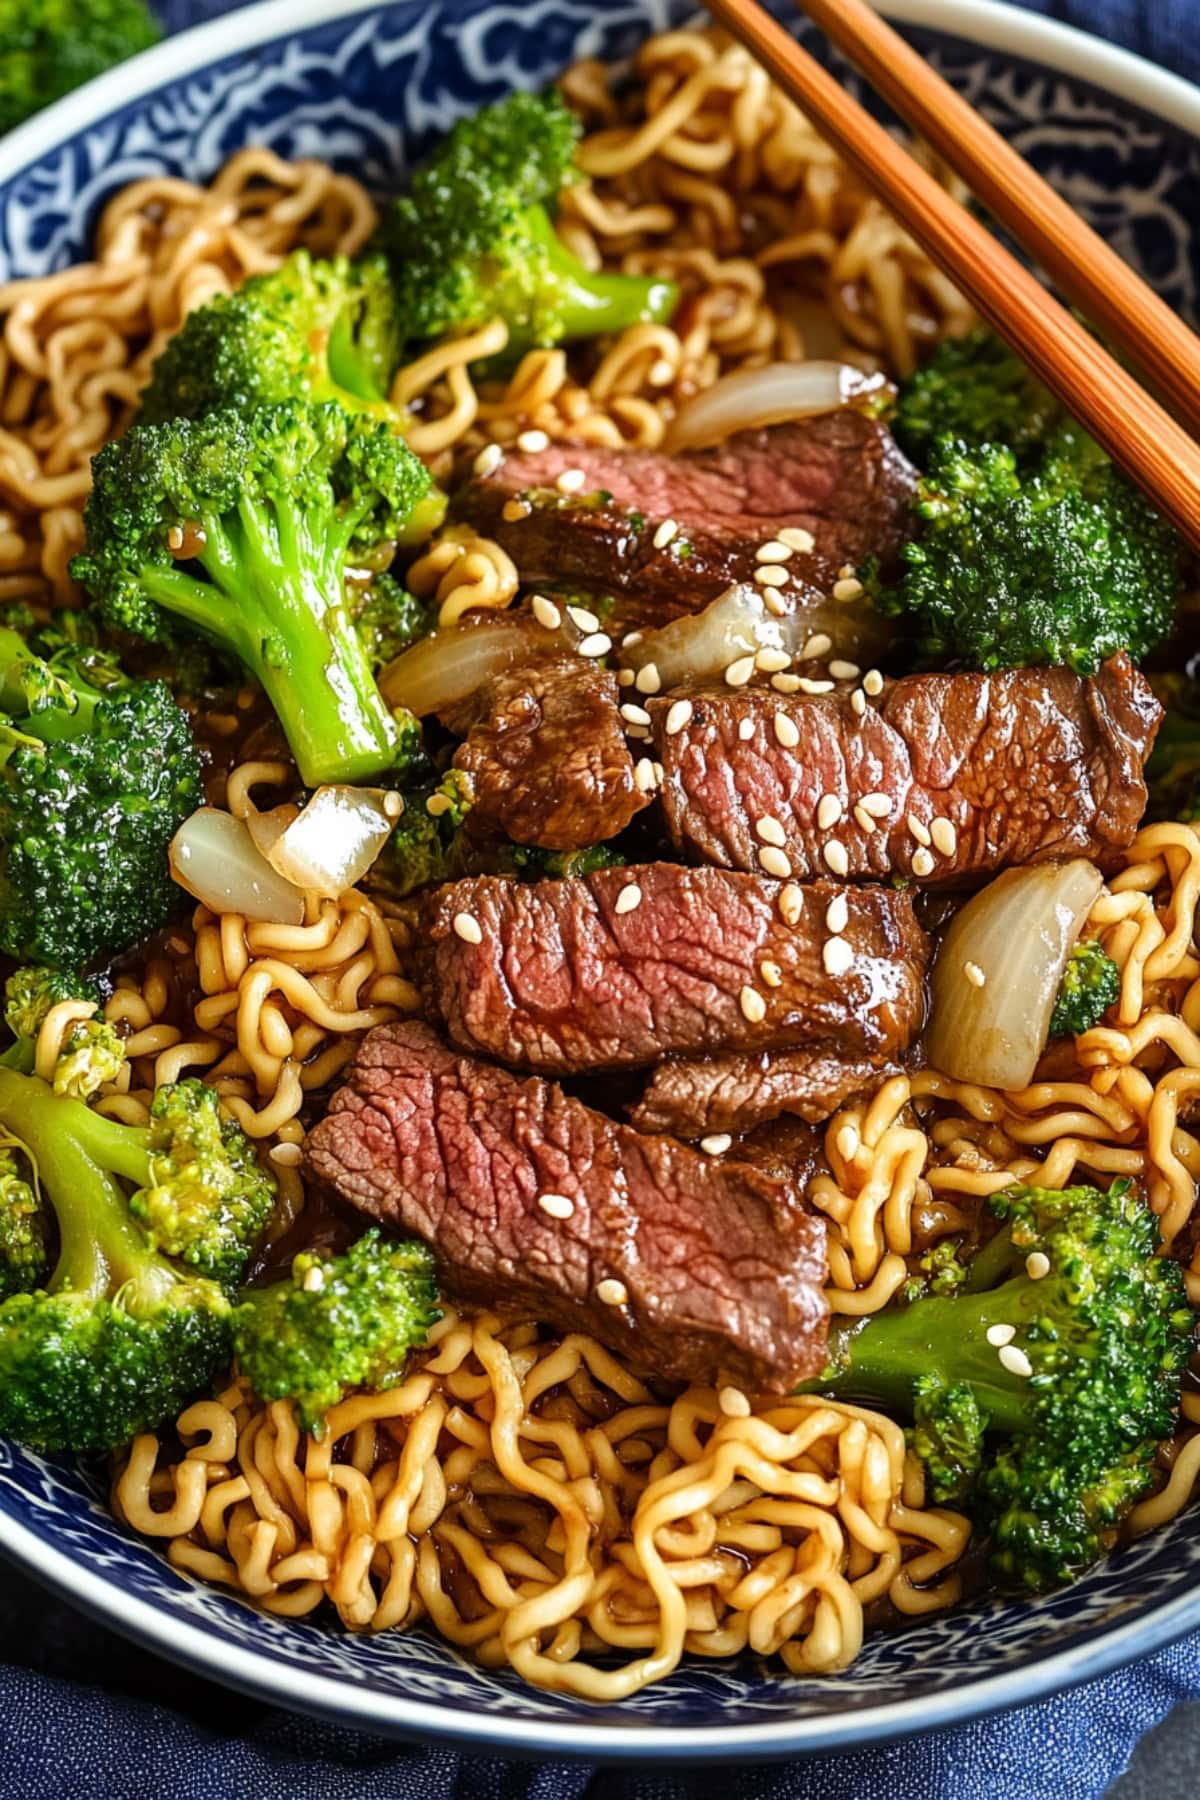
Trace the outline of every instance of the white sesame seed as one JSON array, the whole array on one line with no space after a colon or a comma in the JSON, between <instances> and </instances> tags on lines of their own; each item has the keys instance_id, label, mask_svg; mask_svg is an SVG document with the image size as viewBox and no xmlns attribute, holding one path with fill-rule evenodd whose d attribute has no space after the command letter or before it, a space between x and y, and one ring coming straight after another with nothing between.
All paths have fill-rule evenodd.
<instances>
[{"instance_id":1,"label":"white sesame seed","mask_svg":"<svg viewBox=\"0 0 1200 1800\"><path fill-rule=\"evenodd\" d=\"M783 617L787 615L789 609L787 600L782 595L772 588L768 588L763 591L762 597L766 610L776 617Z\"/></svg>"},{"instance_id":2,"label":"white sesame seed","mask_svg":"<svg viewBox=\"0 0 1200 1800\"><path fill-rule=\"evenodd\" d=\"M628 1298L627 1289L621 1281L613 1278L606 1278L597 1285L596 1296L604 1304L614 1306L621 1306L625 1304Z\"/></svg>"},{"instance_id":3,"label":"white sesame seed","mask_svg":"<svg viewBox=\"0 0 1200 1800\"><path fill-rule=\"evenodd\" d=\"M691 700L683 699L675 702L669 708L666 719L665 728L666 735L673 736L683 730L693 716L693 706Z\"/></svg>"},{"instance_id":4,"label":"white sesame seed","mask_svg":"<svg viewBox=\"0 0 1200 1800\"><path fill-rule=\"evenodd\" d=\"M174 552L182 548L184 541L184 534L182 528L178 525L169 526L166 536L168 548Z\"/></svg>"},{"instance_id":5,"label":"white sesame seed","mask_svg":"<svg viewBox=\"0 0 1200 1800\"><path fill-rule=\"evenodd\" d=\"M545 1193L538 1197L538 1207L552 1218L560 1220L570 1219L575 1210L574 1202L567 1196L556 1193Z\"/></svg>"},{"instance_id":6,"label":"white sesame seed","mask_svg":"<svg viewBox=\"0 0 1200 1800\"><path fill-rule=\"evenodd\" d=\"M754 672L754 658L751 654L734 661L725 668L724 677L726 684L732 687L740 687L746 685L750 680Z\"/></svg>"},{"instance_id":7,"label":"white sesame seed","mask_svg":"<svg viewBox=\"0 0 1200 1800\"><path fill-rule=\"evenodd\" d=\"M531 610L536 621L548 630L556 630L561 627L562 617L559 607L545 596L535 595L531 602Z\"/></svg>"},{"instance_id":8,"label":"white sesame seed","mask_svg":"<svg viewBox=\"0 0 1200 1800\"><path fill-rule=\"evenodd\" d=\"M769 988L776 989L781 986L783 977L781 968L778 963L767 958L760 965L759 973L762 980Z\"/></svg>"},{"instance_id":9,"label":"white sesame seed","mask_svg":"<svg viewBox=\"0 0 1200 1800\"><path fill-rule=\"evenodd\" d=\"M486 478L493 474L503 461L504 453L502 448L498 443L492 442L483 447L476 456L473 463L473 470L476 475Z\"/></svg>"},{"instance_id":10,"label":"white sesame seed","mask_svg":"<svg viewBox=\"0 0 1200 1800\"><path fill-rule=\"evenodd\" d=\"M816 820L819 830L829 830L841 820L844 810L843 803L838 796L831 794L824 794L819 801L816 812Z\"/></svg>"},{"instance_id":11,"label":"white sesame seed","mask_svg":"<svg viewBox=\"0 0 1200 1800\"><path fill-rule=\"evenodd\" d=\"M911 865L914 874L920 878L928 877L933 871L935 866L933 858L929 850L922 847L914 853Z\"/></svg>"},{"instance_id":12,"label":"white sesame seed","mask_svg":"<svg viewBox=\"0 0 1200 1800\"><path fill-rule=\"evenodd\" d=\"M518 447L524 452L532 454L540 453L548 448L551 440L545 431L536 428L523 431L519 434L516 440Z\"/></svg>"},{"instance_id":13,"label":"white sesame seed","mask_svg":"<svg viewBox=\"0 0 1200 1800\"><path fill-rule=\"evenodd\" d=\"M756 568L754 580L760 585L765 587L778 588L784 586L788 580L788 570L782 564L763 563Z\"/></svg>"},{"instance_id":14,"label":"white sesame seed","mask_svg":"<svg viewBox=\"0 0 1200 1800\"><path fill-rule=\"evenodd\" d=\"M641 641L644 634L642 631L635 631L626 634L621 641L622 650L634 647Z\"/></svg>"},{"instance_id":15,"label":"white sesame seed","mask_svg":"<svg viewBox=\"0 0 1200 1800\"><path fill-rule=\"evenodd\" d=\"M931 842L930 834L924 824L913 815L909 814L906 822L910 833L919 844L927 848Z\"/></svg>"},{"instance_id":16,"label":"white sesame seed","mask_svg":"<svg viewBox=\"0 0 1200 1800\"><path fill-rule=\"evenodd\" d=\"M826 863L832 873L844 877L848 871L848 855L845 847L839 840L831 839L823 848L823 856Z\"/></svg>"},{"instance_id":17,"label":"white sesame seed","mask_svg":"<svg viewBox=\"0 0 1200 1800\"><path fill-rule=\"evenodd\" d=\"M791 654L779 648L768 647L759 651L756 656L756 666L763 673L776 673L788 668L792 661Z\"/></svg>"},{"instance_id":18,"label":"white sesame seed","mask_svg":"<svg viewBox=\"0 0 1200 1800\"><path fill-rule=\"evenodd\" d=\"M774 675L771 679L771 685L774 690L785 695L795 694L801 688L801 678L793 674L781 674Z\"/></svg>"},{"instance_id":19,"label":"white sesame seed","mask_svg":"<svg viewBox=\"0 0 1200 1800\"><path fill-rule=\"evenodd\" d=\"M707 1154L716 1156L723 1154L731 1148L733 1138L727 1133L710 1134L700 1141L700 1148Z\"/></svg>"},{"instance_id":20,"label":"white sesame seed","mask_svg":"<svg viewBox=\"0 0 1200 1800\"><path fill-rule=\"evenodd\" d=\"M661 687L661 680L655 663L649 662L636 672L635 685L638 691L644 694L651 695L657 694Z\"/></svg>"},{"instance_id":21,"label":"white sesame seed","mask_svg":"<svg viewBox=\"0 0 1200 1800\"><path fill-rule=\"evenodd\" d=\"M982 989L986 984L986 974L976 962L968 960L964 962L963 972L967 980L976 987Z\"/></svg>"},{"instance_id":22,"label":"white sesame seed","mask_svg":"<svg viewBox=\"0 0 1200 1800\"><path fill-rule=\"evenodd\" d=\"M780 745L786 748L796 748L801 740L798 728L792 719L786 714L777 712L773 718L773 725L775 737Z\"/></svg>"},{"instance_id":23,"label":"white sesame seed","mask_svg":"<svg viewBox=\"0 0 1200 1800\"><path fill-rule=\"evenodd\" d=\"M636 763L634 771L634 782L639 791L645 793L651 792L657 786L654 765L648 757L643 757Z\"/></svg>"},{"instance_id":24,"label":"white sesame seed","mask_svg":"<svg viewBox=\"0 0 1200 1800\"><path fill-rule=\"evenodd\" d=\"M383 811L387 817L394 820L400 817L404 810L404 801L402 796L394 791L387 791L383 796L382 803Z\"/></svg>"},{"instance_id":25,"label":"white sesame seed","mask_svg":"<svg viewBox=\"0 0 1200 1800\"><path fill-rule=\"evenodd\" d=\"M792 873L792 865L783 850L774 846L766 846L758 851L759 864L767 874L779 879L787 879Z\"/></svg>"},{"instance_id":26,"label":"white sesame seed","mask_svg":"<svg viewBox=\"0 0 1200 1800\"><path fill-rule=\"evenodd\" d=\"M779 540L793 549L802 553L811 553L815 546L815 540L811 532L804 528L798 527L787 527L782 529L777 533Z\"/></svg>"},{"instance_id":27,"label":"white sesame seed","mask_svg":"<svg viewBox=\"0 0 1200 1800\"><path fill-rule=\"evenodd\" d=\"M862 717L866 710L866 699L862 688L853 690L850 699L851 707L857 716Z\"/></svg>"},{"instance_id":28,"label":"white sesame seed","mask_svg":"<svg viewBox=\"0 0 1200 1800\"><path fill-rule=\"evenodd\" d=\"M628 723L639 726L649 726L651 722L650 714L642 707L630 702L622 703L619 709L622 719Z\"/></svg>"},{"instance_id":29,"label":"white sesame seed","mask_svg":"<svg viewBox=\"0 0 1200 1800\"><path fill-rule=\"evenodd\" d=\"M576 605L568 605L566 609L568 617L582 633L591 633L597 631L600 626L600 621L597 615L590 610Z\"/></svg>"},{"instance_id":30,"label":"white sesame seed","mask_svg":"<svg viewBox=\"0 0 1200 1800\"><path fill-rule=\"evenodd\" d=\"M664 769L662 763L656 760L653 764L655 774L656 782L660 787L663 783L664 779Z\"/></svg>"},{"instance_id":31,"label":"white sesame seed","mask_svg":"<svg viewBox=\"0 0 1200 1800\"><path fill-rule=\"evenodd\" d=\"M478 945L482 943L482 931L476 919L467 912L461 911L454 916L453 923L453 929L456 935L463 941L472 945Z\"/></svg>"},{"instance_id":32,"label":"white sesame seed","mask_svg":"<svg viewBox=\"0 0 1200 1800\"><path fill-rule=\"evenodd\" d=\"M506 501L502 509L502 518L504 522L511 523L519 522L529 516L533 509L529 503L515 496Z\"/></svg>"},{"instance_id":33,"label":"white sesame seed","mask_svg":"<svg viewBox=\"0 0 1200 1800\"><path fill-rule=\"evenodd\" d=\"M842 933L846 928L848 921L848 901L845 893L838 893L830 902L825 915L825 923L828 930L835 935Z\"/></svg>"},{"instance_id":34,"label":"white sesame seed","mask_svg":"<svg viewBox=\"0 0 1200 1800\"><path fill-rule=\"evenodd\" d=\"M593 632L581 639L577 647L578 653L587 658L598 658L607 654L612 648L612 640L605 632Z\"/></svg>"},{"instance_id":35,"label":"white sesame seed","mask_svg":"<svg viewBox=\"0 0 1200 1800\"><path fill-rule=\"evenodd\" d=\"M1028 1276L1034 1280L1043 1279L1050 1271L1051 1265L1049 1257L1043 1252L1035 1249L1026 1259L1025 1266Z\"/></svg>"},{"instance_id":36,"label":"white sesame seed","mask_svg":"<svg viewBox=\"0 0 1200 1800\"><path fill-rule=\"evenodd\" d=\"M298 1166L302 1159L301 1145L285 1141L277 1144L270 1151L270 1159L281 1167Z\"/></svg>"},{"instance_id":37,"label":"white sesame seed","mask_svg":"<svg viewBox=\"0 0 1200 1800\"><path fill-rule=\"evenodd\" d=\"M999 1359L1003 1367L1013 1375L1026 1378L1032 1375L1033 1371L1032 1363L1024 1351L1014 1344L1009 1344L1002 1347L999 1352Z\"/></svg>"},{"instance_id":38,"label":"white sesame seed","mask_svg":"<svg viewBox=\"0 0 1200 1800\"><path fill-rule=\"evenodd\" d=\"M781 917L787 925L794 926L799 922L803 908L803 899L802 890L794 883L789 883L781 891L778 897L778 906Z\"/></svg>"},{"instance_id":39,"label":"white sesame seed","mask_svg":"<svg viewBox=\"0 0 1200 1800\"><path fill-rule=\"evenodd\" d=\"M833 691L834 683L829 680L800 677L798 684L800 691L810 695L824 695Z\"/></svg>"},{"instance_id":40,"label":"white sesame seed","mask_svg":"<svg viewBox=\"0 0 1200 1800\"><path fill-rule=\"evenodd\" d=\"M873 815L860 803L856 803L853 809L853 815L860 828L869 835L876 830L876 821Z\"/></svg>"},{"instance_id":41,"label":"white sesame seed","mask_svg":"<svg viewBox=\"0 0 1200 1800\"><path fill-rule=\"evenodd\" d=\"M780 821L772 815L763 815L758 818L755 825L756 834L762 842L782 847L786 841L786 834Z\"/></svg>"},{"instance_id":42,"label":"white sesame seed","mask_svg":"<svg viewBox=\"0 0 1200 1800\"><path fill-rule=\"evenodd\" d=\"M852 577L840 579L835 583L832 592L834 600L840 603L848 603L860 598L864 590L861 582Z\"/></svg>"},{"instance_id":43,"label":"white sesame seed","mask_svg":"<svg viewBox=\"0 0 1200 1800\"><path fill-rule=\"evenodd\" d=\"M931 821L930 832L934 848L947 857L953 856L957 848L957 831L952 822L944 816L938 816Z\"/></svg>"},{"instance_id":44,"label":"white sesame seed","mask_svg":"<svg viewBox=\"0 0 1200 1800\"><path fill-rule=\"evenodd\" d=\"M853 950L843 937L835 936L826 940L821 953L825 970L832 978L844 975L852 965L854 958Z\"/></svg>"},{"instance_id":45,"label":"white sesame seed","mask_svg":"<svg viewBox=\"0 0 1200 1800\"><path fill-rule=\"evenodd\" d=\"M439 791L436 791L427 798L426 805L426 810L429 815L435 817L440 816L448 810L452 803L448 795Z\"/></svg>"},{"instance_id":46,"label":"white sesame seed","mask_svg":"<svg viewBox=\"0 0 1200 1800\"><path fill-rule=\"evenodd\" d=\"M679 528L677 523L674 519L668 518L660 523L654 534L653 540L653 547L660 550L666 548L677 535Z\"/></svg>"},{"instance_id":47,"label":"white sesame seed","mask_svg":"<svg viewBox=\"0 0 1200 1800\"><path fill-rule=\"evenodd\" d=\"M883 675L876 669L870 669L863 680L863 688L868 696L877 697L882 691L884 684Z\"/></svg>"},{"instance_id":48,"label":"white sesame seed","mask_svg":"<svg viewBox=\"0 0 1200 1800\"><path fill-rule=\"evenodd\" d=\"M614 912L619 915L624 915L630 913L640 905L642 898L642 888L636 883L629 883L621 889L614 904Z\"/></svg>"},{"instance_id":49,"label":"white sesame seed","mask_svg":"<svg viewBox=\"0 0 1200 1800\"><path fill-rule=\"evenodd\" d=\"M810 659L819 658L827 654L832 647L832 639L827 633L814 633L807 640L800 653L801 659Z\"/></svg>"},{"instance_id":50,"label":"white sesame seed","mask_svg":"<svg viewBox=\"0 0 1200 1800\"><path fill-rule=\"evenodd\" d=\"M859 677L860 669L858 664L836 658L829 663L829 673L835 680L855 680Z\"/></svg>"},{"instance_id":51,"label":"white sesame seed","mask_svg":"<svg viewBox=\"0 0 1200 1800\"><path fill-rule=\"evenodd\" d=\"M792 548L782 540L774 539L761 544L755 551L755 558L758 563L773 564L785 564L792 553Z\"/></svg>"},{"instance_id":52,"label":"white sesame seed","mask_svg":"<svg viewBox=\"0 0 1200 1800\"><path fill-rule=\"evenodd\" d=\"M882 792L874 791L862 797L861 804L865 810L875 818L879 819L888 817L892 810L892 802L889 796Z\"/></svg>"},{"instance_id":53,"label":"white sesame seed","mask_svg":"<svg viewBox=\"0 0 1200 1800\"><path fill-rule=\"evenodd\" d=\"M305 1271L302 1284L303 1290L307 1292L321 1292L325 1286L325 1273L321 1267L314 1264Z\"/></svg>"},{"instance_id":54,"label":"white sesame seed","mask_svg":"<svg viewBox=\"0 0 1200 1800\"><path fill-rule=\"evenodd\" d=\"M734 1388L727 1386L719 1389L718 1402L721 1412L728 1417L748 1417L751 1413L750 1402L744 1393Z\"/></svg>"},{"instance_id":55,"label":"white sesame seed","mask_svg":"<svg viewBox=\"0 0 1200 1800\"><path fill-rule=\"evenodd\" d=\"M1016 1334L1016 1326L1001 1323L990 1326L985 1333L987 1343L994 1348L999 1348L1011 1343Z\"/></svg>"},{"instance_id":56,"label":"white sesame seed","mask_svg":"<svg viewBox=\"0 0 1200 1800\"><path fill-rule=\"evenodd\" d=\"M752 986L744 985L741 989L739 997L740 1009L748 1022L759 1023L765 1018L766 1005L762 996Z\"/></svg>"},{"instance_id":57,"label":"white sesame seed","mask_svg":"<svg viewBox=\"0 0 1200 1800\"><path fill-rule=\"evenodd\" d=\"M737 734L740 741L748 742L753 738L755 727L755 720L751 715L740 720Z\"/></svg>"},{"instance_id":58,"label":"white sesame seed","mask_svg":"<svg viewBox=\"0 0 1200 1800\"><path fill-rule=\"evenodd\" d=\"M582 490L587 478L584 470L577 468L570 468L561 472L556 479L556 486L559 492L565 495L577 493Z\"/></svg>"},{"instance_id":59,"label":"white sesame seed","mask_svg":"<svg viewBox=\"0 0 1200 1800\"><path fill-rule=\"evenodd\" d=\"M618 685L622 688L627 688L633 686L635 681L635 674L632 669L622 668L617 673Z\"/></svg>"}]
</instances>

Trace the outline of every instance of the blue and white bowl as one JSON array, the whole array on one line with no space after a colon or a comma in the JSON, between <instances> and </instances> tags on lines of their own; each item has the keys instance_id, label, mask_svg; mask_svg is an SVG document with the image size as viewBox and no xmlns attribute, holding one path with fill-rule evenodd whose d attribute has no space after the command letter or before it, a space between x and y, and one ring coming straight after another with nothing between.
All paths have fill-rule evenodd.
<instances>
[{"instance_id":1,"label":"blue and white bowl","mask_svg":"<svg viewBox=\"0 0 1200 1800\"><path fill-rule=\"evenodd\" d=\"M154 1549L113 1521L93 1472L0 1444L0 1548L31 1573L110 1625L206 1675L297 1710L396 1735L453 1740L460 1745L607 1758L761 1758L864 1743L949 1724L1096 1676L1200 1626L1200 1514L1186 1515L1056 1596L1026 1603L986 1602L870 1642L851 1671L833 1679L798 1679L756 1662L693 1664L620 1706L597 1707L537 1692L508 1675L479 1671L425 1632L354 1638L327 1624L274 1618L173 1571ZM0 280L49 272L86 255L90 229L102 204L118 186L157 172L204 178L237 149L258 141L286 156L323 156L384 189L420 148L464 113L516 86L541 85L579 55L618 57L689 11L685 0L511 0L268 0L174 39L53 107L0 144ZM990 0L892 0L887 7L949 76L1177 308L1195 318L1200 303L1200 92L1134 57Z\"/></svg>"}]
</instances>

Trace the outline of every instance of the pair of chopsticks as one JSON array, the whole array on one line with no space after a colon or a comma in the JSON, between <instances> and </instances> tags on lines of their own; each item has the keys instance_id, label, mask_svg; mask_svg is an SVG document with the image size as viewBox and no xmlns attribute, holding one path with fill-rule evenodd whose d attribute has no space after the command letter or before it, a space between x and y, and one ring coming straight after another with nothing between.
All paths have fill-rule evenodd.
<instances>
[{"instance_id":1,"label":"pair of chopsticks","mask_svg":"<svg viewBox=\"0 0 1200 1800\"><path fill-rule=\"evenodd\" d=\"M975 307L1193 545L1200 550L1200 446L1186 428L1200 432L1200 340L991 127L863 0L799 0L804 9L904 119L963 177L969 187L1102 332L1135 362L1183 423L1147 392L974 216L958 203L754 0L707 0L710 12L746 47Z\"/></svg>"}]
</instances>

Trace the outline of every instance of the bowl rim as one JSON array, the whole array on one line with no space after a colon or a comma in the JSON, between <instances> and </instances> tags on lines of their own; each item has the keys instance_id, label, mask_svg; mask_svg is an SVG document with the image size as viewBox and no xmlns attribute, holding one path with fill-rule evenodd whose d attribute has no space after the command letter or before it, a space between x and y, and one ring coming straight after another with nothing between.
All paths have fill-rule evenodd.
<instances>
[{"instance_id":1,"label":"bowl rim","mask_svg":"<svg viewBox=\"0 0 1200 1800\"><path fill-rule=\"evenodd\" d=\"M231 1644L186 1617L124 1591L100 1569L86 1566L0 1507L0 1554L89 1614L185 1668L268 1702L389 1737L448 1742L465 1749L605 1761L764 1759L845 1749L955 1725L1065 1690L1167 1646L1200 1624L1200 1587L1112 1629L1092 1628L1081 1641L1028 1665L921 1697L828 1715L739 1725L659 1725L653 1718L617 1724L511 1718L385 1695L343 1680L279 1663L263 1652ZM71 139L147 94L237 53L379 8L388 0L256 0L252 5L194 26L80 88L7 135L0 145L0 189ZM925 28L1080 80L1200 142L1200 89L1155 63L1068 26L997 0L882 0L881 9L898 23Z\"/></svg>"}]
</instances>

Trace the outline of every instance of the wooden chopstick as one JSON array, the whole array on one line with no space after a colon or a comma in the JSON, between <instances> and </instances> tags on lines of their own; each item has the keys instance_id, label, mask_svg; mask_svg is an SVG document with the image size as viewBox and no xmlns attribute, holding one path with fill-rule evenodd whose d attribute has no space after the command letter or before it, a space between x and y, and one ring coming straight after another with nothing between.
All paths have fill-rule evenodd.
<instances>
[{"instance_id":1,"label":"wooden chopstick","mask_svg":"<svg viewBox=\"0 0 1200 1800\"><path fill-rule=\"evenodd\" d=\"M989 325L1012 347L1198 550L1200 546L1200 447L1185 431L963 206L959 205L755 0L708 0L709 10L748 49L964 294Z\"/></svg>"},{"instance_id":2,"label":"wooden chopstick","mask_svg":"<svg viewBox=\"0 0 1200 1800\"><path fill-rule=\"evenodd\" d=\"M961 175L977 198L1000 220L1083 313L1132 359L1192 432L1200 431L1200 338L1012 147L864 0L800 0L801 6L903 118Z\"/></svg>"}]
</instances>

